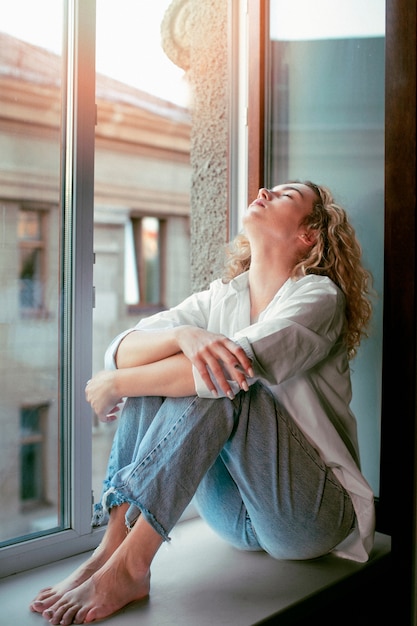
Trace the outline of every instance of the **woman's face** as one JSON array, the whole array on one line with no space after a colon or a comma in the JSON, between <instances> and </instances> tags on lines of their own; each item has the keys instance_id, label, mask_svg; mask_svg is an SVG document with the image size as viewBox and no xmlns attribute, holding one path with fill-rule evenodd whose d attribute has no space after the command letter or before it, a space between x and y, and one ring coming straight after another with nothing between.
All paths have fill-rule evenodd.
<instances>
[{"instance_id":1,"label":"woman's face","mask_svg":"<svg viewBox=\"0 0 417 626\"><path fill-rule=\"evenodd\" d=\"M260 189L256 200L250 204L243 218L243 223L247 234L250 239L258 234L263 237L291 245L300 244L306 239L307 228L302 225L304 220L311 212L316 198L315 194L311 188L301 183L286 183L275 187L269 190L264 188Z\"/></svg>"}]
</instances>

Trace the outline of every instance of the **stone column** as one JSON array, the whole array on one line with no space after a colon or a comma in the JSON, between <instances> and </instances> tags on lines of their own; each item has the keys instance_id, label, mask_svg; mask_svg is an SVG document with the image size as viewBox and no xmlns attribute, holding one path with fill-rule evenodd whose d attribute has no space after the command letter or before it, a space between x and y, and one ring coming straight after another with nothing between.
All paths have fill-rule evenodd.
<instances>
[{"instance_id":1,"label":"stone column","mask_svg":"<svg viewBox=\"0 0 417 626\"><path fill-rule=\"evenodd\" d=\"M192 98L191 160L192 170L191 211L191 279L193 291L206 288L213 279L218 277L222 269L224 256L223 250L228 236L228 89L228 0L173 0L166 13L161 28L162 43L165 53L175 64L184 69L191 88Z\"/></svg>"}]
</instances>

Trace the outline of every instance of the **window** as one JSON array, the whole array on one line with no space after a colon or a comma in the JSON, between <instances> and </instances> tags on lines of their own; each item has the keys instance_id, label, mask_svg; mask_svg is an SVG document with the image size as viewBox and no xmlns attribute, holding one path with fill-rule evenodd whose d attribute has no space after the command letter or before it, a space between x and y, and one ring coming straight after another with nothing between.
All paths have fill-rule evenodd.
<instances>
[{"instance_id":1,"label":"window","mask_svg":"<svg viewBox=\"0 0 417 626\"><path fill-rule=\"evenodd\" d=\"M117 70L128 66L127 60L145 54L132 48L146 33L137 34L139 24L150 32L149 4L146 21L133 12L143 9L142 3L121 1L115 14L113 0L97 2L97 82L94 75L95 40L95 3L68 0L65 21L68 39L65 51L69 70L61 86L59 53L23 46L28 73L20 76L26 90L16 89L17 93L1 90L15 105L5 108L13 118L2 144L6 155L8 144L16 145L17 158L2 171L3 215L9 231L17 233L18 213L30 192L32 202L45 203L45 195L59 210L48 215L48 238L45 248L44 225L39 214L31 225L37 238L24 244L31 247L29 280L30 304L40 306L36 286L46 277L56 277L51 286L52 304L48 320L31 319L29 325L16 326L18 296L5 271L2 275L3 307L7 314L9 335L15 339L11 350L6 336L1 346L3 360L28 382L17 391L31 397L13 399L13 411L3 417L4 425L14 434L14 459L19 438L17 413L21 406L48 403L47 437L49 472L58 478L48 501L54 504L55 519L45 531L55 556L94 545L90 527L91 490L97 499L113 428L96 423L84 399L84 384L92 373L103 367L103 353L113 336L137 322L136 310L126 306L126 293L130 303L171 305L183 298L189 288L189 260L185 250L189 237L190 141L190 115L187 107L167 99L179 91L152 69L158 84L168 90L156 97L116 74ZM222 175L227 166L223 100L214 91L208 101L211 115L200 115L201 142L196 151L201 166L193 181L196 208L207 215L212 204L204 186L226 202L228 196ZM16 236L3 255L1 267L11 267L17 276ZM195 213L194 228L201 229L200 243L210 244L212 235L224 241L226 229L204 236L205 223ZM268 110L260 107L259 71L255 81L249 81L260 124ZM103 49L116 61L115 75L107 75L101 59ZM16 483L3 481L1 499L16 498ZM169 1L151 3L160 10L153 39L159 39L159 24ZM224 67L202 63L209 79L214 81ZM8 397L10 369L3 366L2 397ZM208 126L211 132L222 122L219 142L206 140L205 133ZM284 153L285 167L279 174L290 172L297 152ZM204 264L205 278L213 275L212 252L207 245L209 254ZM249 141L249 155L259 160L265 151ZM61 31L62 13L52 19L51 35ZM95 255L94 280L96 290L94 314L92 310L93 248ZM213 164L213 153L220 142L223 162ZM33 2L20 0L20 15L27 14ZM42 456L33 449L28 458L35 468ZM11 42L8 37L0 49L6 61ZM262 13L268 9L269 3L248 2ZM283 145L292 144L294 127L290 127ZM43 72L34 85L29 79L35 69ZM250 182L258 186L267 178L257 179L250 170ZM249 106L249 129L251 133L254 107ZM256 44L275 37L259 37L259 29L255 36ZM49 253L57 241L60 248L55 257ZM279 115L294 111L279 104ZM63 105L64 130L60 126L61 101ZM250 67L260 56L249 55ZM10 76L20 72L20 66L10 69ZM41 108L29 106L35 97ZM255 129L264 138L265 126ZM129 253L125 244L127 235L131 244ZM128 43L122 62L122 45ZM206 80L205 71L194 72ZM150 280L150 267L157 279ZM266 117L273 127L276 119ZM249 20L251 28L260 23ZM93 475L92 484L84 477ZM116 38L120 44L115 55Z\"/></svg>"},{"instance_id":2,"label":"window","mask_svg":"<svg viewBox=\"0 0 417 626\"><path fill-rule=\"evenodd\" d=\"M46 233L44 211L24 209L19 211L18 222L18 240L20 256L19 271L19 300L20 310L22 315L35 315L41 313L44 308L45 266L45 231Z\"/></svg>"},{"instance_id":3,"label":"window","mask_svg":"<svg viewBox=\"0 0 417 626\"><path fill-rule=\"evenodd\" d=\"M129 84L127 76L113 75L101 58L111 51L106 63L116 60L116 74L134 56L133 75L138 67L137 59L150 52L153 41L159 41L160 23L170 0L158 0L150 6L130 0L119 3L115 20L113 0L98 3L79 0L18 0L12 6L0 0L0 154L0 292L0 393L3 405L0 421L4 436L0 443L0 576L96 546L102 531L91 532L92 491L97 499L112 436L111 428L96 424L84 396L84 386L91 373L102 367L104 351L112 337L138 320L138 306L145 315L151 307L170 306L189 294L190 114L178 76L172 81L164 66L175 67L165 54L152 53L159 72L153 66L144 85ZM125 275L137 273L135 308L125 306ZM130 224L132 265L126 268L125 241ZM149 44L136 52L132 47L151 35ZM97 75L94 68L96 16L97 20ZM93 312L93 284L96 288L96 306ZM47 22L37 19L40 14L48 15ZM125 36L131 24L133 29L131 38ZM144 32L137 38L139 24Z\"/></svg>"},{"instance_id":4,"label":"window","mask_svg":"<svg viewBox=\"0 0 417 626\"><path fill-rule=\"evenodd\" d=\"M45 428L47 407L43 406L37 406L22 408L20 414L20 428L21 432L20 449L20 497L22 505L27 509L29 505L32 508L41 506L47 499L45 482L47 470L46 455L46 439L47 435Z\"/></svg>"},{"instance_id":5,"label":"window","mask_svg":"<svg viewBox=\"0 0 417 626\"><path fill-rule=\"evenodd\" d=\"M374 302L374 312L371 336L363 343L353 366L353 396L352 409L357 417L363 470L375 493L379 495L380 449L380 424L382 393L382 324L384 236L385 48L385 0L378 0L372 4L372 9L366 4L349 0L342 4L337 11L325 0L312 3L305 0L273 0L264 4L250 2L251 22L259 32L267 31L267 38L253 39L259 47L259 53L250 67L254 74L249 83L255 87L249 91L249 143L254 146L257 134L259 150L253 150L255 156L249 154L253 175L248 182L252 194L259 186L271 186L287 179L311 180L328 186L348 211L364 251L364 261L374 276L374 287L378 295Z\"/></svg>"},{"instance_id":6,"label":"window","mask_svg":"<svg viewBox=\"0 0 417 626\"><path fill-rule=\"evenodd\" d=\"M107 279L108 291L97 290L94 330L93 370L102 366L102 347L132 320L118 305L125 302L116 289L123 284L125 222L132 215L160 215L186 240L188 221L182 209L190 199L184 191L188 183L189 121L181 110L164 107L178 123L169 143L147 141L149 128L158 131L162 117L154 116L161 103L149 97L141 98L147 115L130 117L133 94L124 87L115 99L108 81L113 109L103 100L96 135L96 155L92 150L95 118L94 85L94 1L0 0L1 25L0 54L1 58L0 201L2 244L0 251L0 396L2 400L0 456L1 489L0 495L1 575L16 571L17 560L25 568L94 546L89 525L92 486L84 479L91 471L91 437L88 408L83 399L83 387L91 372L93 225L97 271L100 260L102 275ZM388 2L387 81L387 178L385 188L387 208L386 320L383 403L385 446L385 462L382 467L385 489L385 514L396 532L396 572L411 571L410 559L415 557L408 521L415 512L415 474L407 469L415 442L415 135L415 1ZM231 88L231 97L239 96L240 115L233 115L232 124L238 123L241 142L236 148L234 131L230 140L232 156L240 159L232 197L246 196L238 182L248 176L252 192L264 183L264 120L265 70L262 44L270 41L264 20L269 21L269 1L231 2L241 9L239 33L250 27L250 55L240 40L233 80L239 79L239 94ZM45 432L52 455L48 459L48 475L59 477L61 489L54 489L55 517L41 539L33 534L14 546L5 545L17 537L23 516L16 515L19 492L20 407L49 405ZM48 215L48 276L52 281L48 294L48 311L54 313L46 326L45 320L31 319L20 325L18 212L27 200L60 208ZM213 193L223 201L223 170L211 167L216 142L207 141L205 129L218 129L226 110L219 90L211 92L210 115L205 117L193 139L200 151L192 187L200 193L202 185L219 180L221 188L212 183ZM135 31L124 38L129 45L143 36L137 30L142 23L147 30L149 19L129 19L123 14L124 0L114 9L114 0L109 1L113 23L107 30L96 21L115 64L125 68L113 46L113 25L122 30L132 26ZM132 55L138 68L149 67L159 85L177 95L177 87L160 78L149 52L139 64L137 52ZM64 85L60 83L62 21L69 36L64 49L71 69ZM225 68L203 61L193 72L212 82ZM112 129L116 158L108 159L109 136L105 132L114 121L121 120L119 141ZM167 236L167 256L175 274L188 276L185 268L174 265L181 255L172 254ZM411 576L404 580L398 608L406 611ZM249 125L247 129L246 62L252 72L250 82ZM117 213L107 231L103 214L117 203ZM398 497L398 473L391 468L406 467L400 482L408 497ZM65 140L61 146L60 109L64 101ZM195 205L212 208L206 194L198 195ZM162 201L156 210L152 203L154 192L159 186ZM14 14L25 33L12 29L9 20ZM182 167L165 169L168 153ZM94 202L91 192L96 156L97 174ZM183 180L182 190L172 194L173 180ZM102 440L95 458L108 456ZM139 147L152 159L153 168L143 160ZM159 2L141 3L134 1L135 6L155 7ZM375 3L361 3L355 7L359 11ZM222 151L226 152L227 139L221 134ZM177 293L167 293L167 303L176 299ZM211 256L204 264L211 276ZM179 51L187 63L188 49ZM198 36L199 30L192 28L189 37ZM27 540L37 537L28 551ZM99 236L100 228L106 241L105 247ZM27 80L31 75L37 77L33 85ZM247 156L252 164L245 173ZM208 239L203 231L199 243ZM318 3L306 2L315 10ZM328 13L321 23L328 24Z\"/></svg>"},{"instance_id":7,"label":"window","mask_svg":"<svg viewBox=\"0 0 417 626\"><path fill-rule=\"evenodd\" d=\"M162 306L165 300L164 291L165 276L163 271L165 263L164 221L154 217L141 217L132 219L127 230L127 238L125 250L126 258L125 281L126 279L125 294L126 303L131 305L131 312L136 308L146 308Z\"/></svg>"},{"instance_id":8,"label":"window","mask_svg":"<svg viewBox=\"0 0 417 626\"><path fill-rule=\"evenodd\" d=\"M310 15L311 5L303 1L272 0L270 19L270 106L268 120L269 140L267 148L269 170L267 174L268 186L272 181L296 178L311 179L328 185L348 211L363 247L365 264L372 271L377 298L374 302L372 330L369 338L364 342L354 363L352 376L353 394L352 408L357 418L363 471L377 496L379 492L382 350L382 322L384 231L385 48L385 0L374 3L372 12L362 3L348 0L343 22L339 21L339 13L328 11L326 2L315 2ZM301 23L293 17L305 13L307 19ZM374 235L371 239L368 234L371 229Z\"/></svg>"},{"instance_id":9,"label":"window","mask_svg":"<svg viewBox=\"0 0 417 626\"><path fill-rule=\"evenodd\" d=\"M82 395L79 379L86 381L91 371L92 241L87 239L92 230L92 172L93 159L86 147L93 144L94 118L94 80L93 54L87 48L94 38L85 31L78 38L79 21L85 25L91 24L93 2L81 3L79 12L73 1L19 0L11 6L1 0L0 67L0 208L1 212L0 281L0 394L2 399L0 457L0 515L1 575L16 571L19 555L24 554L24 568L73 552L75 544L91 545L90 515L91 487L77 472L91 473L91 431L82 432L82 424L90 414ZM64 23L68 32L67 71L63 71L62 36ZM82 74L73 59L79 55L84 65ZM72 497L73 489L77 491L83 503ZM74 45L84 48L82 52L74 53ZM38 19L40 14L48 15L48 21ZM78 84L86 77L88 86ZM80 113L80 93L83 101Z\"/></svg>"}]
</instances>

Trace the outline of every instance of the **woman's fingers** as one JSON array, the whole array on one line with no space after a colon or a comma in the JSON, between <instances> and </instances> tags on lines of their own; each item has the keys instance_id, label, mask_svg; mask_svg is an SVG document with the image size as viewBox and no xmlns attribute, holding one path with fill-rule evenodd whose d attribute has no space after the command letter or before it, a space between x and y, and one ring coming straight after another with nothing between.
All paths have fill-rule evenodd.
<instances>
[{"instance_id":1,"label":"woman's fingers","mask_svg":"<svg viewBox=\"0 0 417 626\"><path fill-rule=\"evenodd\" d=\"M245 380L254 376L251 360L247 356L243 349L237 344L228 338L225 344L226 352L222 356L222 360L229 373L231 378L237 382L240 383Z\"/></svg>"},{"instance_id":2,"label":"woman's fingers","mask_svg":"<svg viewBox=\"0 0 417 626\"><path fill-rule=\"evenodd\" d=\"M251 363L242 348L230 340L222 337L222 340L214 342L200 351L194 363L207 387L212 393L216 394L216 388L212 380L213 378L224 394L231 398L235 395L229 381L234 381L243 391L248 391L249 387L247 378L253 376Z\"/></svg>"},{"instance_id":3,"label":"woman's fingers","mask_svg":"<svg viewBox=\"0 0 417 626\"><path fill-rule=\"evenodd\" d=\"M206 386L213 394L217 396L217 387L230 398L234 397L234 393L231 387L230 381L237 383L240 389L248 390L248 378L253 377L252 365L243 348L232 340L223 335L192 326L184 326L177 329L177 339L179 348L197 369Z\"/></svg>"}]
</instances>

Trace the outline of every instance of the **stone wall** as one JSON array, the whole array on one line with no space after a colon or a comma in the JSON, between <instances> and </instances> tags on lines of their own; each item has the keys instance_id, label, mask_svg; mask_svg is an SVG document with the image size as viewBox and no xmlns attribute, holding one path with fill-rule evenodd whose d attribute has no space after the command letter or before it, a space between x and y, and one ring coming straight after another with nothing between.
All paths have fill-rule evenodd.
<instances>
[{"instance_id":1,"label":"stone wall","mask_svg":"<svg viewBox=\"0 0 417 626\"><path fill-rule=\"evenodd\" d=\"M205 289L211 281L218 276L223 264L223 249L227 240L228 222L228 76L228 0L174 0L168 9L162 25L162 39L164 50L171 60L185 70L191 86L193 98L192 110L191 149L192 181L191 200L191 277L193 290Z\"/></svg>"}]
</instances>

